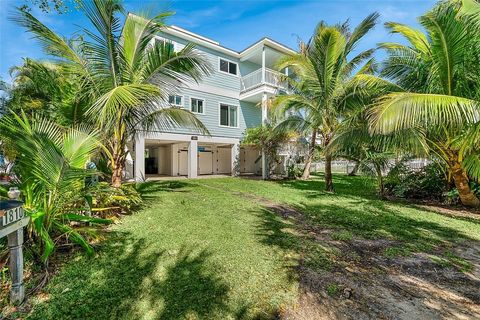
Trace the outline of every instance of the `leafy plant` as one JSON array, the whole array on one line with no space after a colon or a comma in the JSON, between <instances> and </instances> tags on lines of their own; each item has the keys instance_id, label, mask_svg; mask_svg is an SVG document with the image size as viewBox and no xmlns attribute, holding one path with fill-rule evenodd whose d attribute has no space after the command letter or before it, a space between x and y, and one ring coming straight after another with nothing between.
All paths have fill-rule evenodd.
<instances>
[{"instance_id":1,"label":"leafy plant","mask_svg":"<svg viewBox=\"0 0 480 320\"><path fill-rule=\"evenodd\" d=\"M89 202L92 212L103 217L105 217L110 214L123 214L131 212L132 209L139 206L142 202L141 196L135 188L135 184L122 184L122 186L118 188L114 188L108 182L99 182L91 187L88 191Z\"/></svg>"},{"instance_id":2,"label":"leafy plant","mask_svg":"<svg viewBox=\"0 0 480 320\"><path fill-rule=\"evenodd\" d=\"M66 239L83 247L88 254L92 254L93 250L87 238L95 235L96 231L94 227L100 224L109 224L109 220L84 215L85 207L78 207L78 203L85 203L86 188L85 179L98 173L94 170L85 169L85 164L93 155L96 149L100 147L98 139L98 132L93 132L81 127L66 129L41 117L34 117L30 119L24 113L20 116L13 114L0 118L0 138L14 148L16 152L14 171L17 179L15 183L21 191L26 212L31 218L29 229L34 235L37 251L41 256L41 261L46 262L60 239Z\"/></svg>"},{"instance_id":3,"label":"leafy plant","mask_svg":"<svg viewBox=\"0 0 480 320\"><path fill-rule=\"evenodd\" d=\"M448 184L444 170L438 163L431 163L419 170L412 170L403 160L394 166L389 172L385 180L385 187L388 193L398 197L404 198L431 199L442 200L445 195Z\"/></svg>"}]
</instances>

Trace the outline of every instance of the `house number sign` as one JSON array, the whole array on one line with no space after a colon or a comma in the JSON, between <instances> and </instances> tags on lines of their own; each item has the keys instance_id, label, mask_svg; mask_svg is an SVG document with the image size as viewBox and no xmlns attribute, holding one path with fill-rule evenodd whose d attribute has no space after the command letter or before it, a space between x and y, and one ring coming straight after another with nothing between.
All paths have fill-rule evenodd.
<instances>
[{"instance_id":1,"label":"house number sign","mask_svg":"<svg viewBox=\"0 0 480 320\"><path fill-rule=\"evenodd\" d=\"M23 302L25 295L23 281L23 252L22 248L23 244L23 227L27 225L29 221L29 217L25 216L22 202L15 200L0 200L0 238L7 236L8 240L8 245L10 252L10 263L9 267L12 283L10 294L11 301L16 304Z\"/></svg>"}]
</instances>

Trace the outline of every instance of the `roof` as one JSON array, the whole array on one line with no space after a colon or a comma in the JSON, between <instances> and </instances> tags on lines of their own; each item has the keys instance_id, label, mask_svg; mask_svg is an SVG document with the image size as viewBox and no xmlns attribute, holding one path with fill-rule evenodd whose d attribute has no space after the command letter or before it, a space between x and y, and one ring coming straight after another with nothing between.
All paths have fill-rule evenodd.
<instances>
[{"instance_id":1,"label":"roof","mask_svg":"<svg viewBox=\"0 0 480 320\"><path fill-rule=\"evenodd\" d=\"M237 51L223 46L218 42L208 38L202 36L177 26L173 25L168 27L167 27L162 31L168 34L182 38L191 42L199 44L238 58L240 58L265 45L272 48L285 54L291 54L296 52L296 51L281 43L267 37L261 39L241 51Z\"/></svg>"}]
</instances>

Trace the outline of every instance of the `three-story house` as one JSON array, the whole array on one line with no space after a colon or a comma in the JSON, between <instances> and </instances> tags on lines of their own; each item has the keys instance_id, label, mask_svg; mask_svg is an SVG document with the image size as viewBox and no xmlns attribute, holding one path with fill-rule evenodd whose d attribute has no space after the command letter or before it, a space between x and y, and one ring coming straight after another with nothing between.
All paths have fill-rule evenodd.
<instances>
[{"instance_id":1,"label":"three-story house","mask_svg":"<svg viewBox=\"0 0 480 320\"><path fill-rule=\"evenodd\" d=\"M292 49L268 38L263 38L240 52L224 47L220 43L175 26L166 27L154 41L167 41L173 45L175 50L180 50L188 43L195 43L195 49L200 51L208 60L213 68L213 72L198 83L191 83L179 87L177 91L169 97L169 105L189 109L206 127L211 135L200 135L185 128L180 128L167 132L150 131L136 137L134 144L131 148L132 162L129 167L129 175L139 182L150 175L197 177L199 175L249 173L260 173L265 163L265 157L260 157L261 151L251 148L240 148L240 143L247 128L260 126L267 116L267 100L285 89L285 83L281 81L280 73L273 70L276 61L283 55L294 53ZM283 73L288 74L287 68Z\"/></svg>"}]
</instances>

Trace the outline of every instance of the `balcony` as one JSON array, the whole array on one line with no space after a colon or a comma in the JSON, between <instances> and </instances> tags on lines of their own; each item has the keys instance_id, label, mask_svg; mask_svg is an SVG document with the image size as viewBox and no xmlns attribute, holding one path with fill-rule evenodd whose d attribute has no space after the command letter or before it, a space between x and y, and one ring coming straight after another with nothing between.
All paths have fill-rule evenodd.
<instances>
[{"instance_id":1,"label":"balcony","mask_svg":"<svg viewBox=\"0 0 480 320\"><path fill-rule=\"evenodd\" d=\"M287 82L281 78L285 75L277 71L268 68L256 70L246 75L241 78L241 94L259 87L265 85L272 87L276 89L286 90L287 86ZM265 70L265 74L263 76L263 70Z\"/></svg>"}]
</instances>

